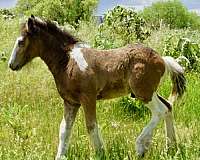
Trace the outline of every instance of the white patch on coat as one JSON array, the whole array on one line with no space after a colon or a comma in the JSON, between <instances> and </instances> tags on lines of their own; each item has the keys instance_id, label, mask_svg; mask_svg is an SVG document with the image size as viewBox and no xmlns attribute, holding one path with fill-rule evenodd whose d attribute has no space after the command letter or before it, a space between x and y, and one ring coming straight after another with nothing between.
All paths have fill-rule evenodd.
<instances>
[{"instance_id":1,"label":"white patch on coat","mask_svg":"<svg viewBox=\"0 0 200 160\"><path fill-rule=\"evenodd\" d=\"M82 48L75 48L77 47L73 48L71 54L70 52L71 57L75 60L80 69L80 70L84 72L88 66L88 65L84 57L82 52L81 51Z\"/></svg>"},{"instance_id":2,"label":"white patch on coat","mask_svg":"<svg viewBox=\"0 0 200 160\"><path fill-rule=\"evenodd\" d=\"M165 117L165 113L166 114L168 110L166 106L160 101L156 93L154 93L152 99L147 105L147 106L151 111L152 113L152 117L149 123L148 124L143 130L139 137L137 138L136 143L136 150L138 155L143 155L148 149L151 143L152 139L153 131L156 126L157 126L161 119Z\"/></svg>"},{"instance_id":3,"label":"white patch on coat","mask_svg":"<svg viewBox=\"0 0 200 160\"><path fill-rule=\"evenodd\" d=\"M78 48L91 48L91 47L88 43L82 42L78 42L74 45Z\"/></svg>"},{"instance_id":4,"label":"white patch on coat","mask_svg":"<svg viewBox=\"0 0 200 160\"><path fill-rule=\"evenodd\" d=\"M9 60L8 65L13 64L15 62L16 58L17 50L19 47L18 46L18 42L24 39L23 38L22 35L20 38L19 36L16 40L14 47L12 51L12 53Z\"/></svg>"}]
</instances>

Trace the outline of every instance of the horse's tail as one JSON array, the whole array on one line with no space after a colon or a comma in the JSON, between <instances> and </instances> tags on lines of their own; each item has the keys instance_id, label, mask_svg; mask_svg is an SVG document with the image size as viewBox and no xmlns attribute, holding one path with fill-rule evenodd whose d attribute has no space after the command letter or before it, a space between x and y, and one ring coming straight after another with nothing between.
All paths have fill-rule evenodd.
<instances>
[{"instance_id":1,"label":"horse's tail","mask_svg":"<svg viewBox=\"0 0 200 160\"><path fill-rule=\"evenodd\" d=\"M177 63L175 59L169 56L165 56L164 58L163 56L163 59L165 63L166 70L165 72L170 74L173 85L172 87L172 91L168 99L171 104L173 104L175 101L176 100L183 95L186 89L186 79L184 75L184 69Z\"/></svg>"}]
</instances>

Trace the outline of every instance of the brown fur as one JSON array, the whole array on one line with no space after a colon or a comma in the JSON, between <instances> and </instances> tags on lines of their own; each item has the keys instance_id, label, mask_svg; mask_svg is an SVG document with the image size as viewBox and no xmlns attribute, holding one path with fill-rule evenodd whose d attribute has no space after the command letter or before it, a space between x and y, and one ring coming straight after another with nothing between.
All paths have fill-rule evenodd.
<instances>
[{"instance_id":1,"label":"brown fur","mask_svg":"<svg viewBox=\"0 0 200 160\"><path fill-rule=\"evenodd\" d=\"M35 28L36 26L34 35L28 31L25 24L22 30L22 35L26 35L30 45L28 46L35 58L37 56L41 57L47 65L52 73L55 79L58 90L62 98L73 103L81 103L81 98L82 94L91 94L98 99L107 99L125 95L132 92L136 98L140 99L146 103L151 100L152 95L157 89L160 79L163 76L165 69L164 61L155 51L140 44L130 45L122 48L109 50L99 50L87 48L83 48L82 51L85 59L88 64L87 70L83 73L79 68L74 60L70 58L70 47L78 41L75 38L66 32L60 30L50 21L42 22L35 20L34 22ZM37 40L36 36L40 36L40 41Z\"/></svg>"},{"instance_id":2,"label":"brown fur","mask_svg":"<svg viewBox=\"0 0 200 160\"><path fill-rule=\"evenodd\" d=\"M94 78L95 82L94 83L96 90L97 97L104 99L117 97L132 92L136 97L146 102L150 101L152 96L153 92L155 92L157 88L161 78L165 70L164 62L160 56L156 52L149 48L147 48L140 44L130 45L119 49L105 50L86 49L88 48L81 49L86 60L89 65L88 69L85 74L88 72L94 72ZM90 76L88 74L87 78Z\"/></svg>"},{"instance_id":3,"label":"brown fur","mask_svg":"<svg viewBox=\"0 0 200 160\"><path fill-rule=\"evenodd\" d=\"M146 102L150 101L153 93L157 88L161 78L165 70L164 63L162 59L152 50L141 45L132 45L123 48L105 51L101 51L93 49L84 48L82 51L87 62L89 66L85 72L80 71L80 70L76 63L73 59L70 59L65 69L59 68L59 70L63 70L63 72L55 72L54 75L56 81L57 87L63 99L77 103L80 103L81 98L82 94L93 94L94 98L101 99L107 99L125 95L131 92L138 98ZM69 91L70 93L65 92Z\"/></svg>"}]
</instances>

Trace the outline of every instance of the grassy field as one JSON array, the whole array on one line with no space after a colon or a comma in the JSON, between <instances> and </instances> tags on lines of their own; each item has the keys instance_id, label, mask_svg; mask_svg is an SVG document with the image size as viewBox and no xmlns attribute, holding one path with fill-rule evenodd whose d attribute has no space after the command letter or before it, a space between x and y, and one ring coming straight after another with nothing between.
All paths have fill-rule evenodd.
<instances>
[{"instance_id":1,"label":"grassy field","mask_svg":"<svg viewBox=\"0 0 200 160\"><path fill-rule=\"evenodd\" d=\"M63 103L56 90L53 78L45 65L39 59L35 59L32 63L28 65L19 72L13 72L8 69L7 62L0 62L0 159L5 160L37 160L53 160L57 150L59 125L61 121L63 110ZM200 79L200 75L193 73L187 73L187 91L180 103L174 106L174 115L176 123L176 128L178 143L178 152L174 155L167 154L165 147L164 125L162 121L154 133L153 143L151 148L144 158L147 160L163 159L167 160L171 159L192 160L196 160L200 159L200 95L200 87L199 83ZM150 119L150 112L143 108L140 108L140 114L137 112L130 114L124 111L120 98L107 101L99 101L97 104L97 113L98 119L106 149L106 159L111 160L132 160L137 159L135 151L135 139L140 133L143 127L147 124ZM74 126L68 158L77 160L82 159L95 159L94 151L91 147L86 130L84 120L83 110L80 109ZM18 33L15 25L11 25L11 22L1 30L0 35L3 39L0 43L0 49L4 49L10 54L15 37ZM167 81L160 90L161 94L167 97L170 90L170 83Z\"/></svg>"}]
</instances>

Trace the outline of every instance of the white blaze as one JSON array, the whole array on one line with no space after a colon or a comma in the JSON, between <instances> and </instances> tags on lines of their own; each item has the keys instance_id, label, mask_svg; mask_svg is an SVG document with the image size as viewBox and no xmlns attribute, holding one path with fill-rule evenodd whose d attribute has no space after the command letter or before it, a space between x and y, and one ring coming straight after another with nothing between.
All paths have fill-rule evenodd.
<instances>
[{"instance_id":1,"label":"white blaze","mask_svg":"<svg viewBox=\"0 0 200 160\"><path fill-rule=\"evenodd\" d=\"M12 51L12 54L11 55L8 63L9 65L14 63L15 59L16 59L16 55L18 47L18 42L22 40L23 39L22 35L21 37L18 37L15 43L14 47Z\"/></svg>"},{"instance_id":2,"label":"white blaze","mask_svg":"<svg viewBox=\"0 0 200 160\"><path fill-rule=\"evenodd\" d=\"M88 65L84 57L82 52L81 51L82 48L73 48L71 53L71 57L75 60L81 71L85 71L88 66Z\"/></svg>"}]
</instances>

